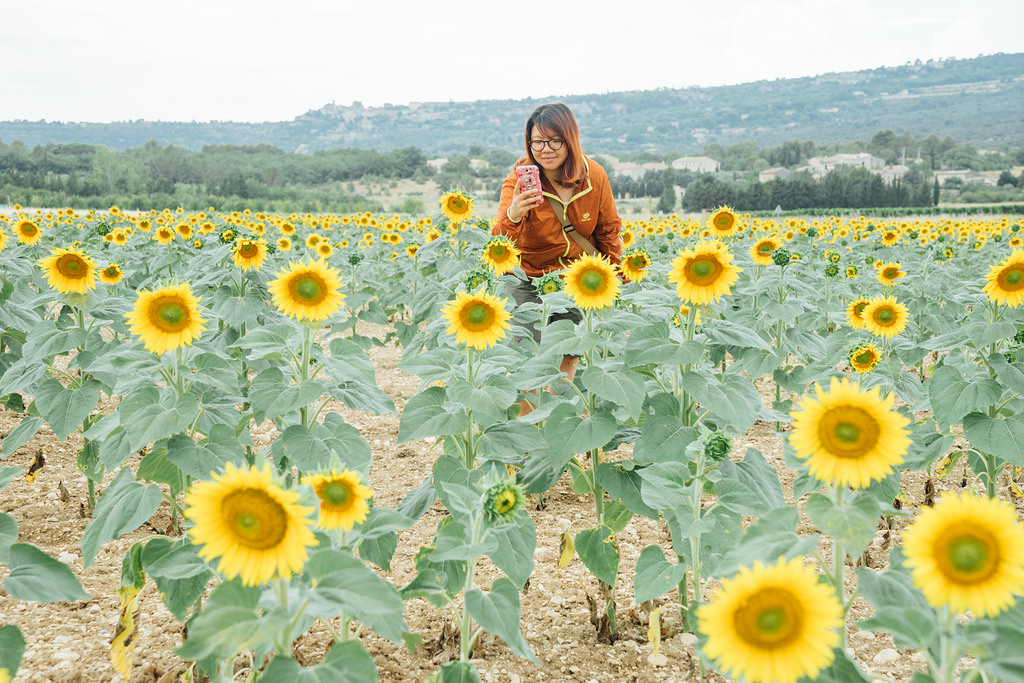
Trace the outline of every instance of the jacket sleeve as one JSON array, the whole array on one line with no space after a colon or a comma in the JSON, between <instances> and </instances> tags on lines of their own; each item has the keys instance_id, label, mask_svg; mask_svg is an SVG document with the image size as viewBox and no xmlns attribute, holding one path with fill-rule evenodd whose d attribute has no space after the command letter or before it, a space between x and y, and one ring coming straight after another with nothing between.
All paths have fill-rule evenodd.
<instances>
[{"instance_id":1,"label":"jacket sleeve","mask_svg":"<svg viewBox=\"0 0 1024 683\"><path fill-rule=\"evenodd\" d=\"M594 188L598 193L599 203L598 221L593 234L596 247L610 259L611 263L620 264L623 251L623 245L620 235L622 224L621 218L619 217L612 193L609 179L602 169L595 179Z\"/></svg>"},{"instance_id":2,"label":"jacket sleeve","mask_svg":"<svg viewBox=\"0 0 1024 683\"><path fill-rule=\"evenodd\" d=\"M521 231L527 220L528 214L518 223L513 223L508 217L507 213L511 203L513 193L517 180L515 172L513 172L503 180L501 192L497 220L491 230L491 235L503 235L509 237L513 242L517 242Z\"/></svg>"}]
</instances>

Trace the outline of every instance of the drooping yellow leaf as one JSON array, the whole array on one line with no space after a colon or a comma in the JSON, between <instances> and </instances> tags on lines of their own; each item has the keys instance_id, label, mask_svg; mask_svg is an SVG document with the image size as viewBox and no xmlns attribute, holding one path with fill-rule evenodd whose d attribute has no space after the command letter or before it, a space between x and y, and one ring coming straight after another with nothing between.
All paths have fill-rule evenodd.
<instances>
[{"instance_id":1,"label":"drooping yellow leaf","mask_svg":"<svg viewBox=\"0 0 1024 683\"><path fill-rule=\"evenodd\" d=\"M110 642L111 661L115 670L122 675L125 680L129 680L135 646L135 640L137 632L137 620L139 609L139 596L140 588L132 584L119 588L118 593L122 601L122 607L120 619L115 633Z\"/></svg>"},{"instance_id":2,"label":"drooping yellow leaf","mask_svg":"<svg viewBox=\"0 0 1024 683\"><path fill-rule=\"evenodd\" d=\"M557 569L562 569L567 566L572 559L575 553L574 541L568 529L562 532L560 543L560 552Z\"/></svg>"},{"instance_id":3,"label":"drooping yellow leaf","mask_svg":"<svg viewBox=\"0 0 1024 683\"><path fill-rule=\"evenodd\" d=\"M31 485L35 481L45 464L45 457L43 453L43 449L40 448L36 454L33 462L25 476L27 483Z\"/></svg>"}]
</instances>

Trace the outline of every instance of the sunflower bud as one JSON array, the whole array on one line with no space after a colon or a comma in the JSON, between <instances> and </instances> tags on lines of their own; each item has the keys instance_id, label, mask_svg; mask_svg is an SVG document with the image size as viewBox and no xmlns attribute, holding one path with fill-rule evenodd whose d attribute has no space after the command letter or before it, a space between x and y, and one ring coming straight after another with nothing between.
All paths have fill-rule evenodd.
<instances>
[{"instance_id":1,"label":"sunflower bud","mask_svg":"<svg viewBox=\"0 0 1024 683\"><path fill-rule=\"evenodd\" d=\"M728 457L732 449L731 440L722 431L716 431L708 436L704 446L704 454L714 460L724 460Z\"/></svg>"},{"instance_id":2,"label":"sunflower bud","mask_svg":"<svg viewBox=\"0 0 1024 683\"><path fill-rule=\"evenodd\" d=\"M783 266L783 267L789 264L791 259L791 253L788 249L780 247L781 248L775 250L772 254L772 260L775 265Z\"/></svg>"},{"instance_id":3,"label":"sunflower bud","mask_svg":"<svg viewBox=\"0 0 1024 683\"><path fill-rule=\"evenodd\" d=\"M512 481L503 481L493 485L487 490L484 509L489 519L495 521L510 522L523 507L524 495L520 486Z\"/></svg>"}]
</instances>

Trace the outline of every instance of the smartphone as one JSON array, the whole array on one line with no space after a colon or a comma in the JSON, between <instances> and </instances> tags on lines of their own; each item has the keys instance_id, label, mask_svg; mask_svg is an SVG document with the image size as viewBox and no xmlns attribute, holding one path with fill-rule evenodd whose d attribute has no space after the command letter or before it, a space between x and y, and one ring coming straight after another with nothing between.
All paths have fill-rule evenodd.
<instances>
[{"instance_id":1,"label":"smartphone","mask_svg":"<svg viewBox=\"0 0 1024 683\"><path fill-rule=\"evenodd\" d=\"M539 175L539 168L535 165L525 165L516 167L516 173L520 183L520 192L533 194L540 191L541 187Z\"/></svg>"}]
</instances>

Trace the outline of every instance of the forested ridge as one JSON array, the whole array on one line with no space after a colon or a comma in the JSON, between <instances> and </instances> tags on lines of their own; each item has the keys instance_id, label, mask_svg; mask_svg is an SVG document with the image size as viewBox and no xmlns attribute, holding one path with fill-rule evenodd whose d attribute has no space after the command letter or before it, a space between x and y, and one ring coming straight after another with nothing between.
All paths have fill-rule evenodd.
<instances>
[{"instance_id":1,"label":"forested ridge","mask_svg":"<svg viewBox=\"0 0 1024 683\"><path fill-rule=\"evenodd\" d=\"M27 121L0 121L0 142L20 141L29 147L50 143L86 143L121 150L144 146L149 140L197 151L208 145L271 145L287 152L305 153L341 147L389 150L413 146L430 156L466 154L471 146L512 151L519 149L519 131L526 116L539 102L562 99L577 112L589 152L612 154L647 152L691 154L713 143L726 146L744 141L768 147L799 138L825 143L869 139L876 131L888 129L922 138L935 134L987 149L1020 144L1024 112L1024 53L999 54L970 59L929 61L875 69L717 87L646 90L531 99L416 103L376 107L327 105L287 121L258 123L129 121L106 123Z\"/></svg>"}]
</instances>

